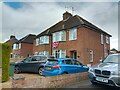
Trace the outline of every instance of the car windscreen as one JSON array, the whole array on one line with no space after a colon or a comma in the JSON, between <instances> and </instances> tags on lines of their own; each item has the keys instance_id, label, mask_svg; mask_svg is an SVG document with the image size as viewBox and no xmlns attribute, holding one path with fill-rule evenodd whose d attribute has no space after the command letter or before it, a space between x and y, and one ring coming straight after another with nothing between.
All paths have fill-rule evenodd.
<instances>
[{"instance_id":1,"label":"car windscreen","mask_svg":"<svg viewBox=\"0 0 120 90\"><path fill-rule=\"evenodd\" d=\"M104 63L120 63L120 55L109 55L104 61Z\"/></svg>"},{"instance_id":2,"label":"car windscreen","mask_svg":"<svg viewBox=\"0 0 120 90\"><path fill-rule=\"evenodd\" d=\"M34 56L32 59L35 61L42 61L47 59L47 57L43 56Z\"/></svg>"},{"instance_id":3,"label":"car windscreen","mask_svg":"<svg viewBox=\"0 0 120 90\"><path fill-rule=\"evenodd\" d=\"M53 60L49 59L48 58L47 65L57 65L58 64L58 60L51 59Z\"/></svg>"}]
</instances>

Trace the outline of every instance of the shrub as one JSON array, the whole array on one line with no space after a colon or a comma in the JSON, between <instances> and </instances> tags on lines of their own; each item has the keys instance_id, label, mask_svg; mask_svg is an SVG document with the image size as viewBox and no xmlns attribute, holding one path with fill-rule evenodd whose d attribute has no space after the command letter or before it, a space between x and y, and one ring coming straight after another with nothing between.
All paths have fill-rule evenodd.
<instances>
[{"instance_id":1,"label":"shrub","mask_svg":"<svg viewBox=\"0 0 120 90\"><path fill-rule=\"evenodd\" d=\"M8 81L9 79L9 74L10 62L10 58L11 46L8 44L0 44L0 47L2 47L2 53L1 51L2 55L1 53L2 57L2 82Z\"/></svg>"}]
</instances>

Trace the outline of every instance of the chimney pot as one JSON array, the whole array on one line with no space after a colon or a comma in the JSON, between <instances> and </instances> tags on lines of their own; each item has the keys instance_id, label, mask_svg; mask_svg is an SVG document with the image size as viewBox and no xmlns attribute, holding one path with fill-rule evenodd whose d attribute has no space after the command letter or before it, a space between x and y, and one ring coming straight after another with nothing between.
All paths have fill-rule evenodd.
<instances>
[{"instance_id":1,"label":"chimney pot","mask_svg":"<svg viewBox=\"0 0 120 90\"><path fill-rule=\"evenodd\" d=\"M67 19L73 16L72 15L72 14L66 11L67 12L63 13L63 20Z\"/></svg>"},{"instance_id":2,"label":"chimney pot","mask_svg":"<svg viewBox=\"0 0 120 90\"><path fill-rule=\"evenodd\" d=\"M15 38L15 36L13 35L11 35L10 38L11 39Z\"/></svg>"}]
</instances>

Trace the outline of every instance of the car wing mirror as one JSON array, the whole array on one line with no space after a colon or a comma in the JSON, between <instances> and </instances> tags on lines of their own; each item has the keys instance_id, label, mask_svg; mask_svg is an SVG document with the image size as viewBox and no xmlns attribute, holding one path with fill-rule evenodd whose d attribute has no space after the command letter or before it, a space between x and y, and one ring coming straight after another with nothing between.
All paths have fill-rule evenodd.
<instances>
[{"instance_id":1,"label":"car wing mirror","mask_svg":"<svg viewBox=\"0 0 120 90\"><path fill-rule=\"evenodd\" d=\"M99 60L99 63L102 63L103 61L104 60Z\"/></svg>"}]
</instances>

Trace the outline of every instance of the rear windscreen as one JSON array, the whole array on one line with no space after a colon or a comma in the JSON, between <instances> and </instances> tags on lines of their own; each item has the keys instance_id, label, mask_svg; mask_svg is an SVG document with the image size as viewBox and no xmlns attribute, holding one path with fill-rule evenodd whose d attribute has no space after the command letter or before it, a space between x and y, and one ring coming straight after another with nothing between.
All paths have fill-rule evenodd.
<instances>
[{"instance_id":1,"label":"rear windscreen","mask_svg":"<svg viewBox=\"0 0 120 90\"><path fill-rule=\"evenodd\" d=\"M47 65L54 65L58 64L58 60L50 60L48 59Z\"/></svg>"}]
</instances>

